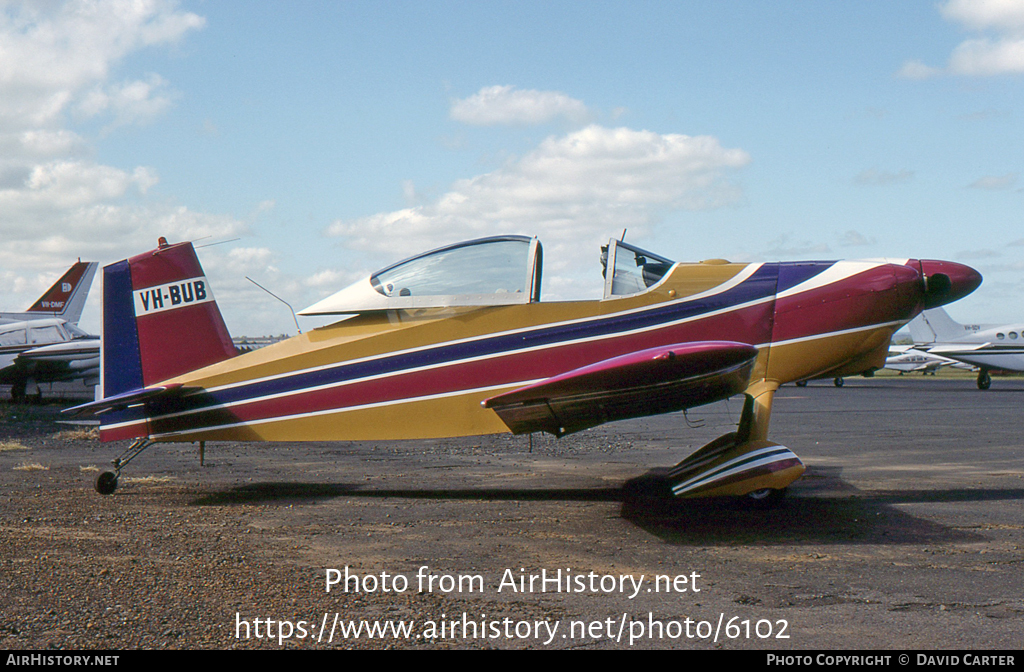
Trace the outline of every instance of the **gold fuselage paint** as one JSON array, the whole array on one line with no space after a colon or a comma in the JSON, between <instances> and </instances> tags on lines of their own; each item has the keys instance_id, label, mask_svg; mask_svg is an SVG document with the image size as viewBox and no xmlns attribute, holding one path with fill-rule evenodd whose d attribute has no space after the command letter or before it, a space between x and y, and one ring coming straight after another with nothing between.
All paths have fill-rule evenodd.
<instances>
[{"instance_id":1,"label":"gold fuselage paint","mask_svg":"<svg viewBox=\"0 0 1024 672\"><path fill-rule=\"evenodd\" d=\"M758 265L715 263L677 264L661 281L642 294L591 301L547 302L476 308L429 309L364 313L263 348L166 381L212 393L317 369L432 348L440 344L457 344L492 335L503 334L621 314L671 302L686 302L720 289ZM223 415L215 428L198 424L161 432L157 422L152 438L169 441L228 440L330 440L415 439L501 433L509 431L493 411L481 407L481 401L532 381L517 380L496 385L476 384L469 388L433 395L398 394L394 400L312 411L231 421L251 400L238 401L218 411ZM771 386L824 374L853 361L860 371L881 366L884 349L899 323L878 324L831 334L810 334L804 338L772 345L771 338L775 296L767 296L746 307L728 307L726 314L746 310L754 321L738 331L728 320L716 319L715 313L695 316L687 328L700 334L687 340L726 340L750 343L760 350L751 378L751 386ZM507 367L505 356L498 354L487 358L494 367ZM550 347L550 357L557 361L563 346Z\"/></svg>"}]
</instances>

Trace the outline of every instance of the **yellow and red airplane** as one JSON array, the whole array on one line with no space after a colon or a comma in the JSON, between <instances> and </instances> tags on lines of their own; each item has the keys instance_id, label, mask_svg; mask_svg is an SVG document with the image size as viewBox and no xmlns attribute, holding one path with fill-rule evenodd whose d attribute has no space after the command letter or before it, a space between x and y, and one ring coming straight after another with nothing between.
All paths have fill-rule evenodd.
<instances>
[{"instance_id":1,"label":"yellow and red airplane","mask_svg":"<svg viewBox=\"0 0 1024 672\"><path fill-rule=\"evenodd\" d=\"M681 264L614 239L602 251L606 289L598 301L541 302L542 247L536 237L500 236L451 245L396 263L299 313L345 316L338 322L249 353L237 354L191 243L168 244L104 268L102 399L68 410L100 419L103 440L137 439L96 482L100 493L113 493L121 468L153 442L388 440L545 431L559 436L610 421L687 409L744 393L746 399L738 428L688 456L670 472L670 489L678 497L734 495L773 500L805 469L791 450L767 439L773 395L781 384L818 377L858 374L883 367L892 333L924 309L954 301L974 290L982 280L975 270L957 263L921 259L733 264L720 260Z\"/></svg>"}]
</instances>

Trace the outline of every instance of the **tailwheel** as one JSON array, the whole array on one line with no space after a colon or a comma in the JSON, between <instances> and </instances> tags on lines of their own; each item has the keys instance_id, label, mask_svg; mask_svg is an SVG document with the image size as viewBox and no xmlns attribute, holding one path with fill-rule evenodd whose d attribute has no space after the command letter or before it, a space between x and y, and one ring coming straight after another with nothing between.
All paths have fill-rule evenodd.
<instances>
[{"instance_id":1,"label":"tailwheel","mask_svg":"<svg viewBox=\"0 0 1024 672\"><path fill-rule=\"evenodd\" d=\"M835 387L843 387L844 383L844 381L843 377L835 377L833 382Z\"/></svg>"},{"instance_id":2,"label":"tailwheel","mask_svg":"<svg viewBox=\"0 0 1024 672\"><path fill-rule=\"evenodd\" d=\"M114 472L108 471L102 473L98 476L95 484L95 488L98 493L104 495L110 495L116 490L118 483L118 474Z\"/></svg>"},{"instance_id":3,"label":"tailwheel","mask_svg":"<svg viewBox=\"0 0 1024 672\"><path fill-rule=\"evenodd\" d=\"M101 473L97 479L95 484L95 488L98 493L104 495L111 495L117 488L120 471L124 467L154 442L147 437L140 437L135 440L121 455L112 461L115 470Z\"/></svg>"},{"instance_id":4,"label":"tailwheel","mask_svg":"<svg viewBox=\"0 0 1024 672\"><path fill-rule=\"evenodd\" d=\"M982 390L986 390L990 388L991 382L991 377L987 370L983 370L979 372L977 379L977 385L978 389Z\"/></svg>"}]
</instances>

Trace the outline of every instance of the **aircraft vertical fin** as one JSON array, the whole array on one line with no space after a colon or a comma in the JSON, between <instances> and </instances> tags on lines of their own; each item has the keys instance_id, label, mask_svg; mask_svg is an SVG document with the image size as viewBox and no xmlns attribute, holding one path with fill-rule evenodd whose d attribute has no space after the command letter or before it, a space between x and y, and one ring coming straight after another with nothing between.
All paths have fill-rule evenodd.
<instances>
[{"instance_id":1,"label":"aircraft vertical fin","mask_svg":"<svg viewBox=\"0 0 1024 672\"><path fill-rule=\"evenodd\" d=\"M162 239L157 249L104 268L104 397L150 386L199 368L230 358L237 354L208 282L191 243L168 244Z\"/></svg>"},{"instance_id":2,"label":"aircraft vertical fin","mask_svg":"<svg viewBox=\"0 0 1024 672\"><path fill-rule=\"evenodd\" d=\"M97 268L97 262L84 262L78 261L27 310L28 314L41 314L49 316L59 317L73 324L77 324L81 316L87 295Z\"/></svg>"},{"instance_id":3,"label":"aircraft vertical fin","mask_svg":"<svg viewBox=\"0 0 1024 672\"><path fill-rule=\"evenodd\" d=\"M961 324L954 321L942 307L925 310L919 317L909 323L908 327L915 343L930 343L940 341L951 341L963 337L968 333Z\"/></svg>"}]
</instances>

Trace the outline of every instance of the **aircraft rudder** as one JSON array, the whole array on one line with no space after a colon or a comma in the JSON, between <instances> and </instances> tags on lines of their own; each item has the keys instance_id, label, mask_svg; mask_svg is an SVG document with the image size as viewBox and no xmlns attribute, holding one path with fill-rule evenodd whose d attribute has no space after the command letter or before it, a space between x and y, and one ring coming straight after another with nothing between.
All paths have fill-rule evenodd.
<instances>
[{"instance_id":1,"label":"aircraft rudder","mask_svg":"<svg viewBox=\"0 0 1024 672\"><path fill-rule=\"evenodd\" d=\"M80 319L89 290L98 266L98 262L83 262L79 260L68 269L26 312L33 314L43 314L62 318L71 323L76 324Z\"/></svg>"},{"instance_id":2,"label":"aircraft rudder","mask_svg":"<svg viewBox=\"0 0 1024 672\"><path fill-rule=\"evenodd\" d=\"M169 245L161 238L161 245L156 250L129 259L132 273L133 303L138 332L144 383L150 385L229 358L237 354L202 267L190 242Z\"/></svg>"},{"instance_id":3,"label":"aircraft rudder","mask_svg":"<svg viewBox=\"0 0 1024 672\"><path fill-rule=\"evenodd\" d=\"M926 342L949 341L958 339L968 334L963 325L953 320L943 308L939 307L924 311L919 317L908 325L914 342Z\"/></svg>"},{"instance_id":4,"label":"aircraft rudder","mask_svg":"<svg viewBox=\"0 0 1024 672\"><path fill-rule=\"evenodd\" d=\"M162 237L158 248L104 268L104 397L152 385L229 358L237 354L204 272L191 243L167 244Z\"/></svg>"}]
</instances>

